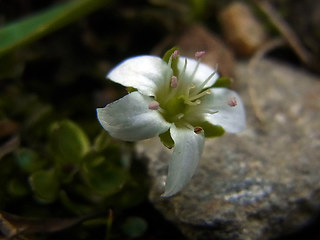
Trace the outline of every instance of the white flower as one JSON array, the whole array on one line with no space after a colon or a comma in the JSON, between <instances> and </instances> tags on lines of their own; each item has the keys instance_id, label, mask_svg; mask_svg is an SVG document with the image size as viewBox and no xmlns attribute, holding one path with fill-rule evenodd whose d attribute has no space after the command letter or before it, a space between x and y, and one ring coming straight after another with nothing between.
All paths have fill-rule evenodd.
<instances>
[{"instance_id":1,"label":"white flower","mask_svg":"<svg viewBox=\"0 0 320 240\"><path fill-rule=\"evenodd\" d=\"M97 108L98 120L106 131L113 137L127 141L135 141L150 138L159 135L163 143L170 148L174 147L171 161L169 163L168 175L165 188L164 197L172 196L181 190L191 178L195 171L202 153L205 137L221 136L225 131L233 133L241 131L245 126L245 112L241 99L234 91L223 88L212 87L219 77L216 71L210 67L199 62L203 52L199 52L195 55L197 60L178 56L176 50L167 61L155 56L140 56L128 59L118 65L107 75L108 79L127 87L131 87L137 90L110 104L103 108Z\"/></svg>"}]
</instances>

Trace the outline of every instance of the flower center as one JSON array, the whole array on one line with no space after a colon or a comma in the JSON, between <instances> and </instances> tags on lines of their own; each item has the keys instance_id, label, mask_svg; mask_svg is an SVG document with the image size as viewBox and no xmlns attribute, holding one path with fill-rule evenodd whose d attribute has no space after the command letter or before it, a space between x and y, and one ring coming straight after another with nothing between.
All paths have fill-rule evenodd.
<instances>
[{"instance_id":1,"label":"flower center","mask_svg":"<svg viewBox=\"0 0 320 240\"><path fill-rule=\"evenodd\" d=\"M201 98L211 93L210 89L205 88L206 84L210 81L215 74L215 71L206 79L200 84L196 86L194 79L198 70L200 63L200 59L204 54L204 52L197 52L196 55L197 63L191 74L186 72L188 65L187 58L180 73L176 76L172 76L169 83L164 88L160 89L156 96L156 100L158 101L160 106L159 110L164 118L169 122L175 123L177 125L183 125L189 127L193 127L190 123L190 119L197 119L201 121L203 111L197 111L197 107L201 104ZM172 57L176 57L173 54ZM169 65L172 63L169 61Z\"/></svg>"}]
</instances>

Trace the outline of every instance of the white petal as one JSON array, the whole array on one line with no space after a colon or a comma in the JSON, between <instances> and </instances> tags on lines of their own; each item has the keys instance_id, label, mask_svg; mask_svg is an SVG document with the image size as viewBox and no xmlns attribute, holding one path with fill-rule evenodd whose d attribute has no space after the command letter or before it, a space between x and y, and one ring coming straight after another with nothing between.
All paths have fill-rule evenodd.
<instances>
[{"instance_id":1,"label":"white petal","mask_svg":"<svg viewBox=\"0 0 320 240\"><path fill-rule=\"evenodd\" d=\"M181 190L187 183L191 178L195 171L202 153L205 138L203 133L197 134L191 129L181 128L177 128L174 124L170 129L171 136L175 143L172 158L169 163L168 176L166 182L165 191L162 197L169 197L175 194Z\"/></svg>"},{"instance_id":2,"label":"white petal","mask_svg":"<svg viewBox=\"0 0 320 240\"><path fill-rule=\"evenodd\" d=\"M185 73L185 77L190 78L191 78L194 73L194 76L191 81L197 86L201 85L209 76L215 72L215 70L211 67L203 63L199 63L198 69L197 67L198 63L195 59L182 57L179 57L178 68L180 72L182 72L184 68L185 63L185 59L187 59L187 65ZM204 88L212 86L216 81L219 77L219 73L215 73L215 75L211 77L211 78L204 86ZM196 70L195 74L194 72Z\"/></svg>"},{"instance_id":3,"label":"white petal","mask_svg":"<svg viewBox=\"0 0 320 240\"><path fill-rule=\"evenodd\" d=\"M97 109L97 116L100 123L106 131L108 131L110 135L116 138L127 141L133 141L150 138L158 135L168 130L171 124L164 120L158 111L148 109L148 104L154 100L150 97L145 96L136 91L131 93L116 101L107 105L106 107Z\"/></svg>"},{"instance_id":4,"label":"white petal","mask_svg":"<svg viewBox=\"0 0 320 240\"><path fill-rule=\"evenodd\" d=\"M217 113L209 114L206 116L206 120L215 125L219 125L223 127L226 131L232 133L236 133L242 131L246 126L244 106L240 97L237 93L231 90L224 88L211 88L212 93L203 97L201 100L202 101L201 106L203 108L210 109L211 113L217 111ZM230 106L228 103L229 100L235 98L237 105L235 106Z\"/></svg>"},{"instance_id":5,"label":"white petal","mask_svg":"<svg viewBox=\"0 0 320 240\"><path fill-rule=\"evenodd\" d=\"M127 87L133 87L137 89L143 94L149 96L154 96L156 90L164 84L167 83L169 84L170 78L172 74L172 70L165 61L158 57L152 56L139 56L137 57L130 58L121 63L112 70L107 76L111 80L120 84Z\"/></svg>"}]
</instances>

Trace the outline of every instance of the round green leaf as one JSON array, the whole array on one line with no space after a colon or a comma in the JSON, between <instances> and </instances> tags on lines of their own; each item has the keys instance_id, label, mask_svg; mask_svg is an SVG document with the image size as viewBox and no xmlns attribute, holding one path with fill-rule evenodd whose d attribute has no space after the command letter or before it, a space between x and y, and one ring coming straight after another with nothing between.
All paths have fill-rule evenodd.
<instances>
[{"instance_id":1,"label":"round green leaf","mask_svg":"<svg viewBox=\"0 0 320 240\"><path fill-rule=\"evenodd\" d=\"M7 186L8 192L13 196L22 197L20 196L25 196L28 192L27 186L24 184L18 179L14 179L16 178L10 180Z\"/></svg>"},{"instance_id":2,"label":"round green leaf","mask_svg":"<svg viewBox=\"0 0 320 240\"><path fill-rule=\"evenodd\" d=\"M19 167L24 171L28 173L31 173L38 170L42 168L45 162L40 160L38 154L34 151L30 149L22 148L24 149L19 149L16 153L16 160Z\"/></svg>"},{"instance_id":3,"label":"round green leaf","mask_svg":"<svg viewBox=\"0 0 320 240\"><path fill-rule=\"evenodd\" d=\"M59 181L54 170L41 170L32 174L29 179L29 182L34 193L36 198L40 201L44 203L49 203L54 202L58 194L59 188Z\"/></svg>"},{"instance_id":4,"label":"round green leaf","mask_svg":"<svg viewBox=\"0 0 320 240\"><path fill-rule=\"evenodd\" d=\"M83 166L83 176L91 190L100 195L106 197L114 194L120 191L124 185L127 180L128 172L123 168L114 164L101 156L90 156L85 158L85 162Z\"/></svg>"},{"instance_id":5,"label":"round green leaf","mask_svg":"<svg viewBox=\"0 0 320 240\"><path fill-rule=\"evenodd\" d=\"M87 136L84 132L78 125L73 122L69 120L64 121L60 122L53 125L50 137L50 142L51 150L56 160L61 161L59 162L63 164L70 163L78 163L82 158L89 150L90 145L89 140Z\"/></svg>"},{"instance_id":6,"label":"round green leaf","mask_svg":"<svg viewBox=\"0 0 320 240\"><path fill-rule=\"evenodd\" d=\"M139 217L128 217L125 221L122 227L123 232L128 236L132 238L137 238L142 236L146 231L148 226L146 221L143 219Z\"/></svg>"}]
</instances>

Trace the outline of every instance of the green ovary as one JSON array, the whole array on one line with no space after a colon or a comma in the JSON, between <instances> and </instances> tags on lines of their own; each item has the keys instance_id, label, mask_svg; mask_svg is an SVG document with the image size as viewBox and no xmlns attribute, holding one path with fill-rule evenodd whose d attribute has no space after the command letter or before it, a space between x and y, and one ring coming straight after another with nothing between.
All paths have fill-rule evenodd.
<instances>
[{"instance_id":1,"label":"green ovary","mask_svg":"<svg viewBox=\"0 0 320 240\"><path fill-rule=\"evenodd\" d=\"M169 100L162 104L160 101L160 107L164 110L162 114L163 116L168 122L175 123L180 122L183 117L185 113L186 108L188 107L184 102L183 96L174 96Z\"/></svg>"}]
</instances>

